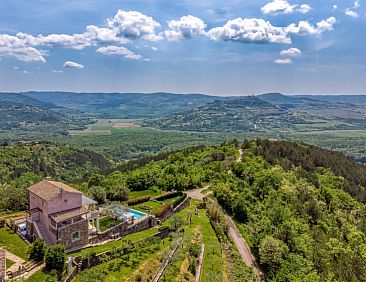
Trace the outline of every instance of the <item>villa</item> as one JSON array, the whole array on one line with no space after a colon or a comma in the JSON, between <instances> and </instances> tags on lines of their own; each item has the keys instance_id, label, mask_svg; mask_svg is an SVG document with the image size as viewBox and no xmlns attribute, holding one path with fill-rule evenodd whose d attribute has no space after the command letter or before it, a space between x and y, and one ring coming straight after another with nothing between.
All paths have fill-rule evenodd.
<instances>
[{"instance_id":1,"label":"villa","mask_svg":"<svg viewBox=\"0 0 366 282\"><path fill-rule=\"evenodd\" d=\"M99 231L99 217L98 212L94 211L96 203L95 201L87 197L81 192L63 183L47 179L35 184L28 188L29 211L27 211L26 228L26 236L31 242L38 238L43 238L47 245L63 244L67 250L75 249L85 247L89 242L89 238Z\"/></svg>"}]
</instances>

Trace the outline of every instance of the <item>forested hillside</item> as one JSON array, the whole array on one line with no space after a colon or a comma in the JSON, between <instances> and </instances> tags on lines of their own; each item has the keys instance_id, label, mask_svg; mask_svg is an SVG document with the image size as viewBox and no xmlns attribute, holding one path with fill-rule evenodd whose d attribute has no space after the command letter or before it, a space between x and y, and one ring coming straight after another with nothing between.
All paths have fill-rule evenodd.
<instances>
[{"instance_id":1,"label":"forested hillside","mask_svg":"<svg viewBox=\"0 0 366 282\"><path fill-rule=\"evenodd\" d=\"M321 163L315 164L315 158L310 158L306 155L296 154L295 149L302 145L282 144L283 148L291 146L298 161L308 162L311 167L317 167L313 172L311 182L301 167L293 165L285 170L279 165L270 164L261 155L264 150L265 143L257 142L247 142L244 147L244 157L241 162L232 164L232 173L215 181L214 190L215 195L223 207L236 218L242 231L264 270L268 281L365 281L366 270L364 266L366 262L366 205L351 197L346 191L347 180L335 174L330 167L321 167ZM286 157L292 158L291 154L276 158L286 163ZM319 157L326 159L331 155L323 152L324 156ZM353 173L353 167L348 167L348 172Z\"/></svg>"},{"instance_id":2,"label":"forested hillside","mask_svg":"<svg viewBox=\"0 0 366 282\"><path fill-rule=\"evenodd\" d=\"M0 211L25 209L26 203L24 188L45 176L50 175L73 185L101 203L111 200L128 198L129 191L133 192L187 190L210 185L213 194L208 197L217 200L224 210L235 219L240 230L253 252L268 281L366 281L366 226L365 183L366 167L355 162L341 154L298 143L261 140L225 143L219 146L201 146L131 162L104 172L99 170L107 167L107 163L98 155L91 152L80 152L67 147L60 147L50 144L37 144L6 146L1 148L1 181L12 185L1 185ZM215 232L228 232L223 223L213 221ZM239 147L243 149L243 158L239 158Z\"/></svg>"},{"instance_id":3,"label":"forested hillside","mask_svg":"<svg viewBox=\"0 0 366 282\"><path fill-rule=\"evenodd\" d=\"M40 100L70 109L79 110L94 113L100 118L138 118L157 117L176 112L181 111L199 106L211 101L223 98L199 94L190 94L182 95L170 93L151 93L147 94L143 93L83 93L61 92L26 92L22 95L35 99Z\"/></svg>"},{"instance_id":4,"label":"forested hillside","mask_svg":"<svg viewBox=\"0 0 366 282\"><path fill-rule=\"evenodd\" d=\"M242 97L237 99L227 100L219 100L202 106L197 108L179 113L175 113L166 117L150 121L145 121L144 125L168 130L202 131L207 132L214 131L237 132L260 131L271 129L275 129L290 128L297 124L305 123L305 120L311 116L304 114L298 114L276 106L255 97Z\"/></svg>"},{"instance_id":5,"label":"forested hillside","mask_svg":"<svg viewBox=\"0 0 366 282\"><path fill-rule=\"evenodd\" d=\"M250 245L268 281L365 281L366 270L364 266L366 262L366 205L360 201L360 194L354 192L365 188L357 179L357 175L366 173L366 168L338 153L331 152L302 144L259 140L243 143L244 157L237 163L239 144L234 142L215 147L198 147L167 155L166 158L153 160L147 164L140 162L128 167L123 167L109 175L96 175L79 187L86 192L94 185L110 194L109 188L118 185L136 191L148 189L157 190L182 190L196 188L211 183L214 195L225 210L235 218L241 231ZM220 230L220 223L216 230Z\"/></svg>"},{"instance_id":6,"label":"forested hillside","mask_svg":"<svg viewBox=\"0 0 366 282\"><path fill-rule=\"evenodd\" d=\"M66 146L62 146L44 143L28 143L26 144L4 145L0 147L0 212L20 210L25 209L27 204L25 189L29 186L46 177L51 177L54 179L60 180L70 184L74 182L79 181L98 171L103 171L109 168L109 162L101 155L91 151L83 150L76 150Z\"/></svg>"},{"instance_id":7,"label":"forested hillside","mask_svg":"<svg viewBox=\"0 0 366 282\"><path fill-rule=\"evenodd\" d=\"M305 132L331 130L352 130L365 129L366 109L359 106L334 102L315 100L305 97L286 96L276 93L271 93L252 97L243 97L232 99L222 100L218 100L196 108L189 110L172 114L165 117L152 120L145 120L143 125L168 130L175 130L209 132L262 132L282 137L294 132Z\"/></svg>"}]
</instances>

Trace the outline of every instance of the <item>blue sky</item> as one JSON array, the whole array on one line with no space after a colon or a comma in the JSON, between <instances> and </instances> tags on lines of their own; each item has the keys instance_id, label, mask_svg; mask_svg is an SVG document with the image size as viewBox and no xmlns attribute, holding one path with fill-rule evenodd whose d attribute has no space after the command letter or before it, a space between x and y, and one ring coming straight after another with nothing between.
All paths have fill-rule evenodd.
<instances>
[{"instance_id":1,"label":"blue sky","mask_svg":"<svg viewBox=\"0 0 366 282\"><path fill-rule=\"evenodd\" d=\"M202 93L220 95L244 95L268 92L280 92L286 94L366 94L366 54L366 0L354 1L327 1L299 0L233 1L213 0L153 1L51 0L2 0L0 7L0 91L54 90L88 92L153 92L160 91L182 93Z\"/></svg>"}]
</instances>

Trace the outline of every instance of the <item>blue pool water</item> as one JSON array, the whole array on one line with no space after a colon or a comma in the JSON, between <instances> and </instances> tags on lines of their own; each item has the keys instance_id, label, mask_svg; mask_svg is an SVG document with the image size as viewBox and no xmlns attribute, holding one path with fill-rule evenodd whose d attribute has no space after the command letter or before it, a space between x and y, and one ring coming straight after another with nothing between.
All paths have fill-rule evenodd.
<instances>
[{"instance_id":1,"label":"blue pool water","mask_svg":"<svg viewBox=\"0 0 366 282\"><path fill-rule=\"evenodd\" d=\"M133 219L138 219L145 215L146 214L139 211L132 209L128 209L128 211L123 214L123 215L118 218L118 219L123 220L127 220L133 217L135 218Z\"/></svg>"}]
</instances>

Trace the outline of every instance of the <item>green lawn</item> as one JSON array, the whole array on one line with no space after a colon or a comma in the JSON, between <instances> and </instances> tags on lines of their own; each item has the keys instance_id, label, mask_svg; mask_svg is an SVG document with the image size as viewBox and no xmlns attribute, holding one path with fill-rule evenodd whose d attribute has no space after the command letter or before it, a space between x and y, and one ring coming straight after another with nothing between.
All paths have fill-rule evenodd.
<instances>
[{"instance_id":1,"label":"green lawn","mask_svg":"<svg viewBox=\"0 0 366 282\"><path fill-rule=\"evenodd\" d=\"M110 242L96 247L93 247L81 250L71 253L71 255L76 256L84 256L91 253L101 253L112 249L112 247L119 247L121 244L121 240L117 240L119 241ZM129 239L134 242L142 239L149 236L157 233L159 229L155 228L154 228L143 231L131 234L124 237L123 236L124 241Z\"/></svg>"},{"instance_id":2,"label":"green lawn","mask_svg":"<svg viewBox=\"0 0 366 282\"><path fill-rule=\"evenodd\" d=\"M142 191L134 191L129 194L129 200L133 199L138 197L145 196L155 197L160 195L162 193L151 190L144 190Z\"/></svg>"},{"instance_id":3,"label":"green lawn","mask_svg":"<svg viewBox=\"0 0 366 282\"><path fill-rule=\"evenodd\" d=\"M105 217L101 218L100 217L99 224L100 229L102 232L107 230L109 230L108 229L117 225L121 223L121 221L112 217L108 216Z\"/></svg>"},{"instance_id":4,"label":"green lawn","mask_svg":"<svg viewBox=\"0 0 366 282\"><path fill-rule=\"evenodd\" d=\"M133 206L132 208L139 211L146 213L154 214L157 209L162 205L158 203L153 201L149 201ZM141 208L145 206L147 206L151 208L150 210L147 210L143 208Z\"/></svg>"},{"instance_id":5,"label":"green lawn","mask_svg":"<svg viewBox=\"0 0 366 282\"><path fill-rule=\"evenodd\" d=\"M28 246L16 233L12 231L7 227L2 227L4 228L0 228L0 245L15 255L25 260L28 260L28 256L27 254L28 250Z\"/></svg>"},{"instance_id":6,"label":"green lawn","mask_svg":"<svg viewBox=\"0 0 366 282\"><path fill-rule=\"evenodd\" d=\"M30 277L26 280L24 281L29 282L42 282L55 281L57 280L52 280L55 278L51 276L48 271L44 270L45 271L39 271L35 273Z\"/></svg>"},{"instance_id":7,"label":"green lawn","mask_svg":"<svg viewBox=\"0 0 366 282\"><path fill-rule=\"evenodd\" d=\"M7 259L6 260L6 268L8 269L16 262L11 261L13 260Z\"/></svg>"}]
</instances>

